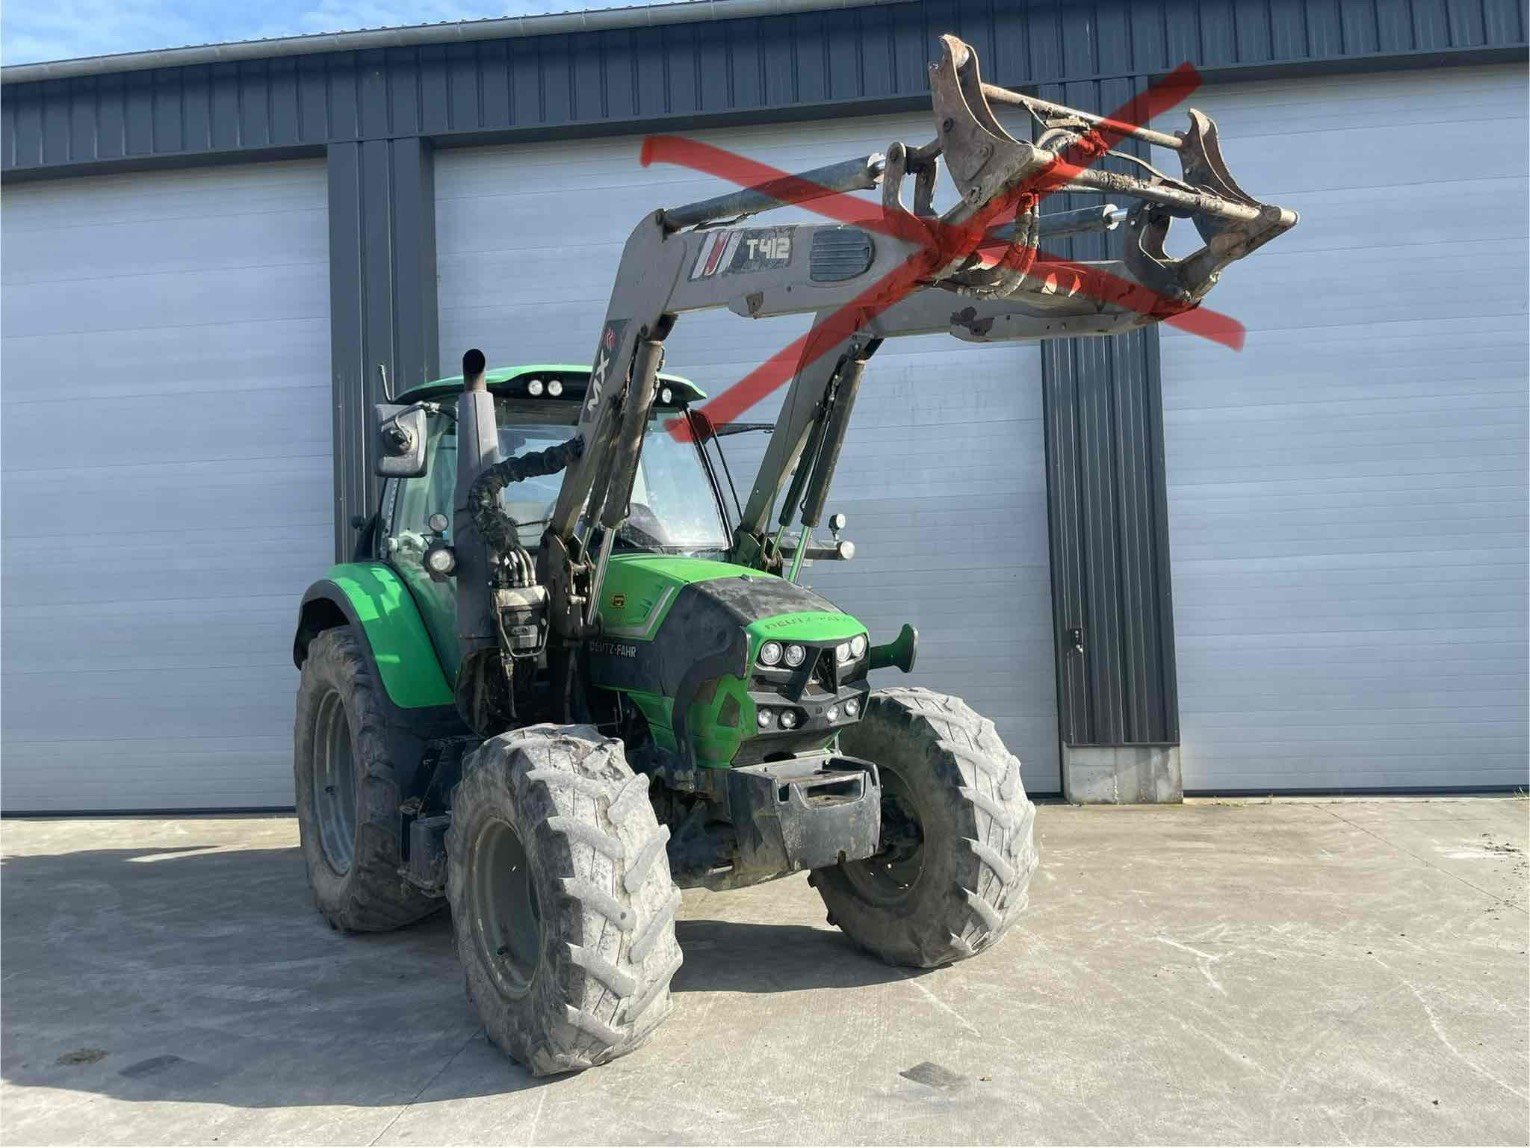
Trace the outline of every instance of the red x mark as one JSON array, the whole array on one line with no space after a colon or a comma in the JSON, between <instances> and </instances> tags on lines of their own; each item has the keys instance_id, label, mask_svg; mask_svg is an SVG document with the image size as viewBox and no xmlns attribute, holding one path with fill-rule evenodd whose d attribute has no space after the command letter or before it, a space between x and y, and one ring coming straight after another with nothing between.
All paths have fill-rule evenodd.
<instances>
[{"instance_id":1,"label":"red x mark","mask_svg":"<svg viewBox=\"0 0 1530 1148\"><path fill-rule=\"evenodd\" d=\"M809 209L825 217L913 243L920 247L903 264L700 408L713 422L729 422L791 379L801 366L816 361L879 314L903 299L936 271L960 259L996 248L988 229L1005 215L1033 209L1040 200L1066 187L1077 172L1096 161L1129 134L1130 130L1183 101L1200 86L1200 77L1190 65L1184 64L1131 100L1061 153L1056 163L1034 175L957 226L905 214L886 215L877 206L843 193L828 193L816 184L721 148L680 137L651 136L644 139L639 161L645 167L656 161L688 167L748 187L760 188L782 203L806 203ZM1031 248L1008 250L1003 259L1026 264L1033 273L1044 262L1046 274L1062 280L1059 286L1164 321L1237 350L1243 346L1244 327L1231 317L1203 308L1189 310L1135 282ZM692 437L688 421L676 419L668 429L678 440Z\"/></svg>"}]
</instances>

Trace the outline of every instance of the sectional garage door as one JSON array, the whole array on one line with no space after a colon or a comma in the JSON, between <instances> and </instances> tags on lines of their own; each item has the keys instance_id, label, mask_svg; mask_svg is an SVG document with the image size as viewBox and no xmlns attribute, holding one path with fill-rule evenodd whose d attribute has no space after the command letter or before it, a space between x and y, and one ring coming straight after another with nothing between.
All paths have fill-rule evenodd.
<instances>
[{"instance_id":1,"label":"sectional garage door","mask_svg":"<svg viewBox=\"0 0 1530 1148\"><path fill-rule=\"evenodd\" d=\"M118 176L6 187L3 214L3 778L0 789L7 811L270 806L291 804L291 627L302 588L330 560L332 537L326 191L323 164L299 163Z\"/></svg>"},{"instance_id":2,"label":"sectional garage door","mask_svg":"<svg viewBox=\"0 0 1530 1148\"><path fill-rule=\"evenodd\" d=\"M946 337L889 342L875 356L863 387L829 508L846 513L859 553L851 564L818 563L805 579L887 638L906 620L921 630L921 656L914 680L964 697L994 720L1024 764L1026 784L1037 793L1059 791L1038 352L1034 347L971 348ZM492 361L588 361L624 240L637 220L652 209L719 193L724 185L674 169L640 167L639 138L440 153L436 161L437 235L443 363L455 363L467 346L482 346ZM705 133L701 138L796 171L883 148L896 137L919 143L929 135L928 117L888 117ZM715 395L807 328L805 320L746 321L725 313L685 316L668 342L668 365ZM742 495L763 446L760 435L725 439ZM767 400L747 417L773 419L777 400Z\"/></svg>"},{"instance_id":3,"label":"sectional garage door","mask_svg":"<svg viewBox=\"0 0 1530 1148\"><path fill-rule=\"evenodd\" d=\"M1185 785L1190 789L1251 789L1494 786L1526 785L1526 172L1526 78L1512 66L1250 85L1206 91L1193 101L1218 118L1233 172L1256 194L1302 211L1300 227L1228 274L1212 302L1249 326L1247 348L1236 355L1165 328L1163 377Z\"/></svg>"}]
</instances>

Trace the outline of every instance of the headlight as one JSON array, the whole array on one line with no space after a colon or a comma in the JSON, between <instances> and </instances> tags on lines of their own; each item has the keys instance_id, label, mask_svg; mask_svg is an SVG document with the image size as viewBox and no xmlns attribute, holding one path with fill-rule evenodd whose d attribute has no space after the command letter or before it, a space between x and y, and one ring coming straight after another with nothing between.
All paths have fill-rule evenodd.
<instances>
[{"instance_id":1,"label":"headlight","mask_svg":"<svg viewBox=\"0 0 1530 1148\"><path fill-rule=\"evenodd\" d=\"M779 723L781 728L789 730L795 728L798 723L797 713L790 709L781 711L779 718Z\"/></svg>"},{"instance_id":2,"label":"headlight","mask_svg":"<svg viewBox=\"0 0 1530 1148\"><path fill-rule=\"evenodd\" d=\"M859 711L859 700L851 698L844 703L844 711L847 717L855 718Z\"/></svg>"},{"instance_id":3,"label":"headlight","mask_svg":"<svg viewBox=\"0 0 1530 1148\"><path fill-rule=\"evenodd\" d=\"M785 663L791 667L799 667L805 661L806 651L802 645L792 644L785 649Z\"/></svg>"},{"instance_id":4,"label":"headlight","mask_svg":"<svg viewBox=\"0 0 1530 1148\"><path fill-rule=\"evenodd\" d=\"M563 384L558 379L548 380L546 387L546 393L551 397L559 397L563 392Z\"/></svg>"},{"instance_id":5,"label":"headlight","mask_svg":"<svg viewBox=\"0 0 1530 1148\"><path fill-rule=\"evenodd\" d=\"M422 561L428 573L443 578L451 575L455 569L455 556L453 551L449 546L437 544L427 548L422 557Z\"/></svg>"},{"instance_id":6,"label":"headlight","mask_svg":"<svg viewBox=\"0 0 1530 1148\"><path fill-rule=\"evenodd\" d=\"M528 394L534 397L539 396L543 393L544 386L542 380L533 378L527 383L527 390Z\"/></svg>"},{"instance_id":7,"label":"headlight","mask_svg":"<svg viewBox=\"0 0 1530 1148\"><path fill-rule=\"evenodd\" d=\"M867 639L865 634L858 634L850 641L852 657L857 659L864 655L867 649Z\"/></svg>"},{"instance_id":8,"label":"headlight","mask_svg":"<svg viewBox=\"0 0 1530 1148\"><path fill-rule=\"evenodd\" d=\"M838 664L844 665L850 662L853 656L851 643L847 642L839 644L836 648L836 660Z\"/></svg>"},{"instance_id":9,"label":"headlight","mask_svg":"<svg viewBox=\"0 0 1530 1148\"><path fill-rule=\"evenodd\" d=\"M828 722L832 723L836 721L839 715L838 707L831 705L825 710L825 717Z\"/></svg>"},{"instance_id":10,"label":"headlight","mask_svg":"<svg viewBox=\"0 0 1530 1148\"><path fill-rule=\"evenodd\" d=\"M783 650L781 644L775 641L768 641L762 645L759 655L759 663L766 666L775 666L780 662Z\"/></svg>"},{"instance_id":11,"label":"headlight","mask_svg":"<svg viewBox=\"0 0 1530 1148\"><path fill-rule=\"evenodd\" d=\"M772 722L773 718L771 711L765 708L759 708L757 716L757 723L760 728L769 728Z\"/></svg>"}]
</instances>

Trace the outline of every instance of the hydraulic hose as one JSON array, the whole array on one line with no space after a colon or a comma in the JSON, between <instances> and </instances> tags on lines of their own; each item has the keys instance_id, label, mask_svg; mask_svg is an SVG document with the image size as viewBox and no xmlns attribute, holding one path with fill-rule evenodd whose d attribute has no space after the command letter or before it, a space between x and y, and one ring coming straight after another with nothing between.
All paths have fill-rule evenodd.
<instances>
[{"instance_id":1,"label":"hydraulic hose","mask_svg":"<svg viewBox=\"0 0 1530 1148\"><path fill-rule=\"evenodd\" d=\"M502 555L519 549L519 525L500 505L500 495L507 485L529 478L559 473L583 453L583 440L577 435L564 442L541 451L510 457L486 467L474 481L470 489L468 503L474 525L490 550Z\"/></svg>"}]
</instances>

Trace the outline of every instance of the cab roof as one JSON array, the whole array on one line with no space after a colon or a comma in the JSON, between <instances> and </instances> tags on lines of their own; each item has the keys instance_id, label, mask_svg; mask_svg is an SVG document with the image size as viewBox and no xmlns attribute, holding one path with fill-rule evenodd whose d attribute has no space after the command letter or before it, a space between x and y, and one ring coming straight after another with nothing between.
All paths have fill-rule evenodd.
<instances>
[{"instance_id":1,"label":"cab roof","mask_svg":"<svg viewBox=\"0 0 1530 1148\"><path fill-rule=\"evenodd\" d=\"M532 364L488 369L485 374L486 384L491 393L505 397L580 400L584 397L590 373L589 366L563 364ZM657 376L660 384L656 405L676 408L707 397L692 381L677 375L662 373ZM464 385L462 375L455 375L416 385L395 397L398 403L414 402L459 393ZM560 383L561 395L548 396L546 386L553 381ZM539 394L531 394L532 382L540 382Z\"/></svg>"}]
</instances>

